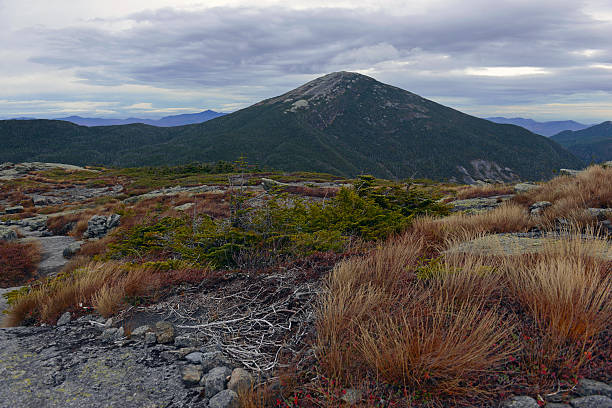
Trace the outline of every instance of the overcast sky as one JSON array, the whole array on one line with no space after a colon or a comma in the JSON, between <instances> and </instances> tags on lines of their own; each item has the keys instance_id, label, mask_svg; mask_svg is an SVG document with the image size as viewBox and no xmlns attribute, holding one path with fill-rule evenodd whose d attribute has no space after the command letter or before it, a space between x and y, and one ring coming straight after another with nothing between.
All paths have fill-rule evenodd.
<instances>
[{"instance_id":1,"label":"overcast sky","mask_svg":"<svg viewBox=\"0 0 612 408\"><path fill-rule=\"evenodd\" d=\"M80 0L0 0L0 117L26 116L55 117L70 115L116 117L153 117L211 109L229 112L285 92L325 73L342 70L356 71L476 116L520 116L543 120L570 119L591 123L612 119L612 1L542 0L493 1L489 0L286 1Z\"/></svg>"}]
</instances>

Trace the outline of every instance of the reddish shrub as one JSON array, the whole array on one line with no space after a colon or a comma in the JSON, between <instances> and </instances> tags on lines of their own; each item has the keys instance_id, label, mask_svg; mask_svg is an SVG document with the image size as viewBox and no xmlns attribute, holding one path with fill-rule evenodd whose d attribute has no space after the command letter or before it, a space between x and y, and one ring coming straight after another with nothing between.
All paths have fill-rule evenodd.
<instances>
[{"instance_id":1,"label":"reddish shrub","mask_svg":"<svg viewBox=\"0 0 612 408\"><path fill-rule=\"evenodd\" d=\"M40 253L38 245L34 243L0 242L0 287L5 288L22 285L34 277L40 257Z\"/></svg>"}]
</instances>

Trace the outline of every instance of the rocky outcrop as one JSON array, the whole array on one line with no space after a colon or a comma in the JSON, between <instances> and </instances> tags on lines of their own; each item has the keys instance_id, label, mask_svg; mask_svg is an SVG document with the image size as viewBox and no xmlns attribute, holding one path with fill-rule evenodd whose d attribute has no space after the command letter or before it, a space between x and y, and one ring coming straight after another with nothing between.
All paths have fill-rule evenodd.
<instances>
[{"instance_id":1,"label":"rocky outcrop","mask_svg":"<svg viewBox=\"0 0 612 408\"><path fill-rule=\"evenodd\" d=\"M100 238L104 236L111 230L119 225L121 217L117 214L113 214L108 216L102 216L96 215L89 219L87 229L83 235L84 238Z\"/></svg>"},{"instance_id":2,"label":"rocky outcrop","mask_svg":"<svg viewBox=\"0 0 612 408\"><path fill-rule=\"evenodd\" d=\"M14 241L18 239L17 233L12 229L7 227L1 226L0 227L0 241Z\"/></svg>"},{"instance_id":3,"label":"rocky outcrop","mask_svg":"<svg viewBox=\"0 0 612 408\"><path fill-rule=\"evenodd\" d=\"M32 172L56 169L63 169L67 171L87 171L94 172L96 171L77 166L65 164L55 163L33 162L26 162L14 164L9 162L0 164L0 180L11 180L22 177Z\"/></svg>"},{"instance_id":4,"label":"rocky outcrop","mask_svg":"<svg viewBox=\"0 0 612 408\"><path fill-rule=\"evenodd\" d=\"M516 194L524 193L537 189L541 186L538 185L533 183L519 183L514 186L514 190Z\"/></svg>"}]
</instances>

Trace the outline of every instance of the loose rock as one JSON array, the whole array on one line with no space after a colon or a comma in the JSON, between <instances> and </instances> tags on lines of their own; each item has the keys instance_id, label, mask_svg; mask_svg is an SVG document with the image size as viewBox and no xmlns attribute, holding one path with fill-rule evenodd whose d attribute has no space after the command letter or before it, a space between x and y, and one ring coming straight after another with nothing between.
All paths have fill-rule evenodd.
<instances>
[{"instance_id":1,"label":"loose rock","mask_svg":"<svg viewBox=\"0 0 612 408\"><path fill-rule=\"evenodd\" d=\"M57 326L62 326L67 324L71 320L71 316L70 312L67 311L61 315L57 322Z\"/></svg>"},{"instance_id":2,"label":"loose rock","mask_svg":"<svg viewBox=\"0 0 612 408\"><path fill-rule=\"evenodd\" d=\"M0 226L0 241L14 241L18 239L18 237L15 231L10 228L2 226Z\"/></svg>"},{"instance_id":3,"label":"loose rock","mask_svg":"<svg viewBox=\"0 0 612 408\"><path fill-rule=\"evenodd\" d=\"M591 395L570 400L570 405L574 408L612 408L612 400L606 396L600 395Z\"/></svg>"},{"instance_id":4,"label":"loose rock","mask_svg":"<svg viewBox=\"0 0 612 408\"><path fill-rule=\"evenodd\" d=\"M205 393L206 397L210 398L214 396L218 393L225 389L225 386L227 381L227 377L231 375L232 371L227 367L215 367L202 378L203 385L205 388Z\"/></svg>"},{"instance_id":5,"label":"loose rock","mask_svg":"<svg viewBox=\"0 0 612 408\"><path fill-rule=\"evenodd\" d=\"M539 408L539 406L535 399L528 396L515 396L503 402L501 406L503 408Z\"/></svg>"},{"instance_id":6,"label":"loose rock","mask_svg":"<svg viewBox=\"0 0 612 408\"><path fill-rule=\"evenodd\" d=\"M202 370L200 366L196 365L188 364L190 365L185 365L182 369L182 379L184 383L188 386L195 386L200 382L202 374Z\"/></svg>"},{"instance_id":7,"label":"loose rock","mask_svg":"<svg viewBox=\"0 0 612 408\"><path fill-rule=\"evenodd\" d=\"M588 379L581 379L578 384L576 389L576 393L582 396L599 395L603 395L612 398L612 387L605 383Z\"/></svg>"},{"instance_id":8,"label":"loose rock","mask_svg":"<svg viewBox=\"0 0 612 408\"><path fill-rule=\"evenodd\" d=\"M230 390L225 390L218 393L210 399L208 404L209 408L238 408L239 406L238 395L234 391Z\"/></svg>"},{"instance_id":9,"label":"loose rock","mask_svg":"<svg viewBox=\"0 0 612 408\"><path fill-rule=\"evenodd\" d=\"M249 372L242 368L237 368L232 371L230 379L228 383L227 388L237 393L243 390L247 390L251 388L254 382L253 378Z\"/></svg>"},{"instance_id":10,"label":"loose rock","mask_svg":"<svg viewBox=\"0 0 612 408\"><path fill-rule=\"evenodd\" d=\"M174 342L175 333L174 326L169 322L165 321L161 321L156 323L156 339L158 343L163 344L169 344Z\"/></svg>"}]
</instances>

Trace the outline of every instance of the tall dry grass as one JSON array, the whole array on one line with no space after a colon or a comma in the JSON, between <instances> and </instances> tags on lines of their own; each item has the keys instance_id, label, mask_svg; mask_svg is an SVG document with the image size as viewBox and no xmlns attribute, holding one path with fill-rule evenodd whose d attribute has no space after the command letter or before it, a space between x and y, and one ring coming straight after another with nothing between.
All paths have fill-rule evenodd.
<instances>
[{"instance_id":1,"label":"tall dry grass","mask_svg":"<svg viewBox=\"0 0 612 408\"><path fill-rule=\"evenodd\" d=\"M489 184L491 185L473 186L460 186L456 193L456 198L461 200L465 199L487 197L491 197L501 195L507 195L513 193L513 187L508 185L502 184Z\"/></svg>"},{"instance_id":2,"label":"tall dry grass","mask_svg":"<svg viewBox=\"0 0 612 408\"><path fill-rule=\"evenodd\" d=\"M548 201L552 203L551 207L547 208L544 214L550 219L584 217L584 214L576 211L588 208L607 208L612 206L612 169L594 165L574 176L559 176L544 184L540 188L515 196L512 201L524 205L529 205L539 201Z\"/></svg>"},{"instance_id":3,"label":"tall dry grass","mask_svg":"<svg viewBox=\"0 0 612 408\"><path fill-rule=\"evenodd\" d=\"M197 269L190 269L187 264L184 270L172 271L160 271L157 267L144 265L136 266L113 262L89 262L82 266L74 265L75 269L59 276L39 283L32 287L30 291L17 299L10 308L3 322L3 326L15 326L29 320L51 323L63 312L70 309L83 310L83 307L92 307L103 316L107 317L126 307L126 301L133 297L147 296L162 288L185 281L202 280L208 275L208 271Z\"/></svg>"},{"instance_id":4,"label":"tall dry grass","mask_svg":"<svg viewBox=\"0 0 612 408\"><path fill-rule=\"evenodd\" d=\"M356 381L367 372L374 372L390 383L429 387L448 394L462 393L472 390L467 380L484 370L490 369L508 356L514 349L509 341L513 325L501 317L496 302L490 302L491 295L499 286L499 276L489 273L490 267L479 262L465 263L455 262L438 269L439 273L426 280L417 279L415 272L421 262L424 251L423 241L415 235L405 235L373 251L364 258L352 259L339 264L330 275L319 308L317 331L318 358L327 374L346 382Z\"/></svg>"},{"instance_id":5,"label":"tall dry grass","mask_svg":"<svg viewBox=\"0 0 612 408\"><path fill-rule=\"evenodd\" d=\"M512 355L523 356L523 368L540 367L557 370L556 375L574 375L585 360L585 350L610 346L599 342L609 332L612 320L612 248L609 243L593 234L586 235L581 231L565 234L543 244L540 250L527 256L478 253L445 253L432 261L423 258L429 249L422 228L390 241L363 258L354 258L338 264L328 278L318 309L317 324L317 355L325 374L346 384L361 382L370 373L392 384L422 388L448 395L487 392L476 380L482 376L493 375ZM442 233L437 239L449 239L440 247L454 246L459 233ZM468 235L483 231L482 226L492 226L481 220L475 226L468 225L462 233ZM458 217L460 226L466 218ZM542 377L543 382L552 380Z\"/></svg>"}]
</instances>

